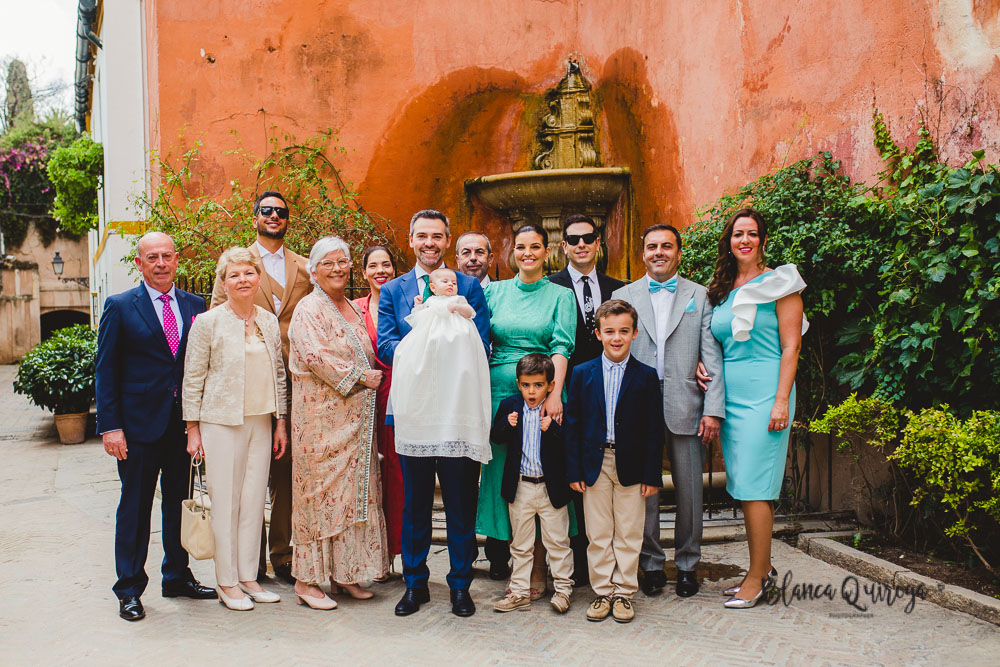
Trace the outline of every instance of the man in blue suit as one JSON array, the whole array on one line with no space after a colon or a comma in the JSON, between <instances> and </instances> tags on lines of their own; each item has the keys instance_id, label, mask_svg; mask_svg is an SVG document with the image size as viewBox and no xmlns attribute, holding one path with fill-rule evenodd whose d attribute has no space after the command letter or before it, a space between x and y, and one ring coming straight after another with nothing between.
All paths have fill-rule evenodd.
<instances>
[{"instance_id":1,"label":"man in blue suit","mask_svg":"<svg viewBox=\"0 0 1000 667\"><path fill-rule=\"evenodd\" d=\"M99 325L96 370L96 395L98 428L106 452L117 459L122 489L116 516L115 557L118 580L112 588L119 600L119 616L128 621L140 621L145 615L140 599L149 580L144 568L148 551L151 512L158 474L160 478L163 550L162 596L217 599L216 591L197 582L188 567L188 555L180 543L181 501L187 497L190 460L186 452L185 433L179 407L187 334L195 317L206 310L204 300L197 296L174 288L178 257L172 239L163 233L149 232L139 240L135 262L144 277L141 286L107 298Z\"/></svg>"},{"instance_id":2,"label":"man in blue suit","mask_svg":"<svg viewBox=\"0 0 1000 667\"><path fill-rule=\"evenodd\" d=\"M452 612L459 616L471 616L476 610L468 590L472 579L472 564L476 556L475 523L478 494L479 463L467 457L455 456L431 456L397 444L404 485L404 502L401 541L403 568L406 591L395 608L395 615L405 616L418 611L421 604L429 601L427 556L429 552L431 535L431 518L436 472L440 483L446 518L448 548L451 568L447 579L451 592ZM417 261L414 269L384 285L379 302L377 342L379 359L392 366L396 346L411 329L405 319L410 313L418 295L425 299L430 296L429 274L443 265L444 254L450 244L450 227L447 217L439 211L428 209L417 212L410 221L408 240ZM476 312L474 320L488 355L489 351L489 313L479 280L457 272L458 291Z\"/></svg>"}]
</instances>

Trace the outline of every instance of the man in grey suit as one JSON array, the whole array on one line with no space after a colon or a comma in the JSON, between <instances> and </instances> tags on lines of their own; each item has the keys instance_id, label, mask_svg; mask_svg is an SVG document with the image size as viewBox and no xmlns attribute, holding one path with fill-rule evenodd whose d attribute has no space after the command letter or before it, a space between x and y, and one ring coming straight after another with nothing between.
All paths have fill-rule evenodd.
<instances>
[{"instance_id":1,"label":"man in grey suit","mask_svg":"<svg viewBox=\"0 0 1000 667\"><path fill-rule=\"evenodd\" d=\"M630 351L640 361L655 368L661 380L668 452L677 505L675 528L675 562L678 569L677 595L684 597L693 596L698 590L695 568L700 559L702 531L702 476L706 455L704 445L717 437L725 414L721 348L711 333L712 306L708 303L706 287L676 275L681 256L681 236L672 225L656 224L643 231L643 261L647 269L646 276L615 291L611 297L632 303L639 315L638 333ZM639 564L643 574L643 590L648 596L660 592L666 582L664 568L666 557L659 543L660 531L658 494L647 498L643 545ZM712 380L704 394L698 386L696 372L700 360Z\"/></svg>"}]
</instances>

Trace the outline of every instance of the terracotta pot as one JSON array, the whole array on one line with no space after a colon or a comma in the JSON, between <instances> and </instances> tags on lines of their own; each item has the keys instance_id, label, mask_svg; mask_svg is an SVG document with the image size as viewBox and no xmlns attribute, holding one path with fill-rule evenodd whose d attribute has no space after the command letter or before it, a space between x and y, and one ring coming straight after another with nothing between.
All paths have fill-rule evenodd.
<instances>
[{"instance_id":1,"label":"terracotta pot","mask_svg":"<svg viewBox=\"0 0 1000 667\"><path fill-rule=\"evenodd\" d=\"M85 440L85 436L88 413L82 413L60 414L54 415L54 417L61 444L76 444L81 443Z\"/></svg>"}]
</instances>

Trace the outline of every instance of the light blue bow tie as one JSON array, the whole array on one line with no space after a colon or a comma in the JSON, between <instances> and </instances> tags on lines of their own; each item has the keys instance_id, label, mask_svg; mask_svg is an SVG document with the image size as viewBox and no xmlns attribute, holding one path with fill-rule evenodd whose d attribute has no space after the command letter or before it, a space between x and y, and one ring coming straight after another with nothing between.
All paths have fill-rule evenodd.
<instances>
[{"instance_id":1,"label":"light blue bow tie","mask_svg":"<svg viewBox=\"0 0 1000 667\"><path fill-rule=\"evenodd\" d=\"M649 280L649 293L655 293L663 288L672 293L676 293L677 283L677 278L676 275L663 282L656 281L651 278Z\"/></svg>"}]
</instances>

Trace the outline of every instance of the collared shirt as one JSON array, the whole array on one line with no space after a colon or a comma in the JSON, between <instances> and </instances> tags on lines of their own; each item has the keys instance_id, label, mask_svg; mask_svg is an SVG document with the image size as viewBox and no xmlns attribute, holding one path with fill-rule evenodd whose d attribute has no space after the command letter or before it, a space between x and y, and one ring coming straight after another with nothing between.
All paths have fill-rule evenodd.
<instances>
[{"instance_id":1,"label":"collared shirt","mask_svg":"<svg viewBox=\"0 0 1000 667\"><path fill-rule=\"evenodd\" d=\"M283 243L279 248L277 252L272 253L257 242L258 249L260 254L263 266L268 275L284 289L286 281L285 266L285 249ZM281 301L279 297L272 294L274 305L276 310L280 309Z\"/></svg>"},{"instance_id":2,"label":"collared shirt","mask_svg":"<svg viewBox=\"0 0 1000 667\"><path fill-rule=\"evenodd\" d=\"M589 274L585 275L578 271L571 264L567 264L567 269L570 276L578 304L581 313L586 313L586 309L584 301L584 280L590 283L593 302L593 312L595 312L601 303L601 293L597 276L596 268L592 270Z\"/></svg>"},{"instance_id":3,"label":"collared shirt","mask_svg":"<svg viewBox=\"0 0 1000 667\"><path fill-rule=\"evenodd\" d=\"M520 467L520 474L536 477L544 476L540 458L541 435L540 416L542 404L532 408L525 403L523 408L522 427L522 453Z\"/></svg>"},{"instance_id":4,"label":"collared shirt","mask_svg":"<svg viewBox=\"0 0 1000 667\"><path fill-rule=\"evenodd\" d=\"M480 285L484 290L491 281L489 275L485 275L480 281Z\"/></svg>"},{"instance_id":5,"label":"collared shirt","mask_svg":"<svg viewBox=\"0 0 1000 667\"><path fill-rule=\"evenodd\" d=\"M659 379L663 380L664 353L666 333L669 315L674 300L675 294L666 289L661 289L654 293L650 293L650 297L654 314L655 324L656 362L655 368ZM647 273L645 279L645 286L648 291L650 277Z\"/></svg>"},{"instance_id":6,"label":"collared shirt","mask_svg":"<svg viewBox=\"0 0 1000 667\"><path fill-rule=\"evenodd\" d=\"M178 302L176 296L176 290L172 284L168 292L163 293L154 288L144 281L143 283L151 300L162 329L163 326L163 311L164 303L160 298L163 294L167 294L171 297L169 302L170 307L174 314L177 326L178 340L180 340L183 334L184 324Z\"/></svg>"},{"instance_id":7,"label":"collared shirt","mask_svg":"<svg viewBox=\"0 0 1000 667\"><path fill-rule=\"evenodd\" d=\"M616 407L624 373L629 357L620 362L614 362L602 353L602 363L607 421L607 442L615 443L614 419Z\"/></svg>"}]
</instances>

